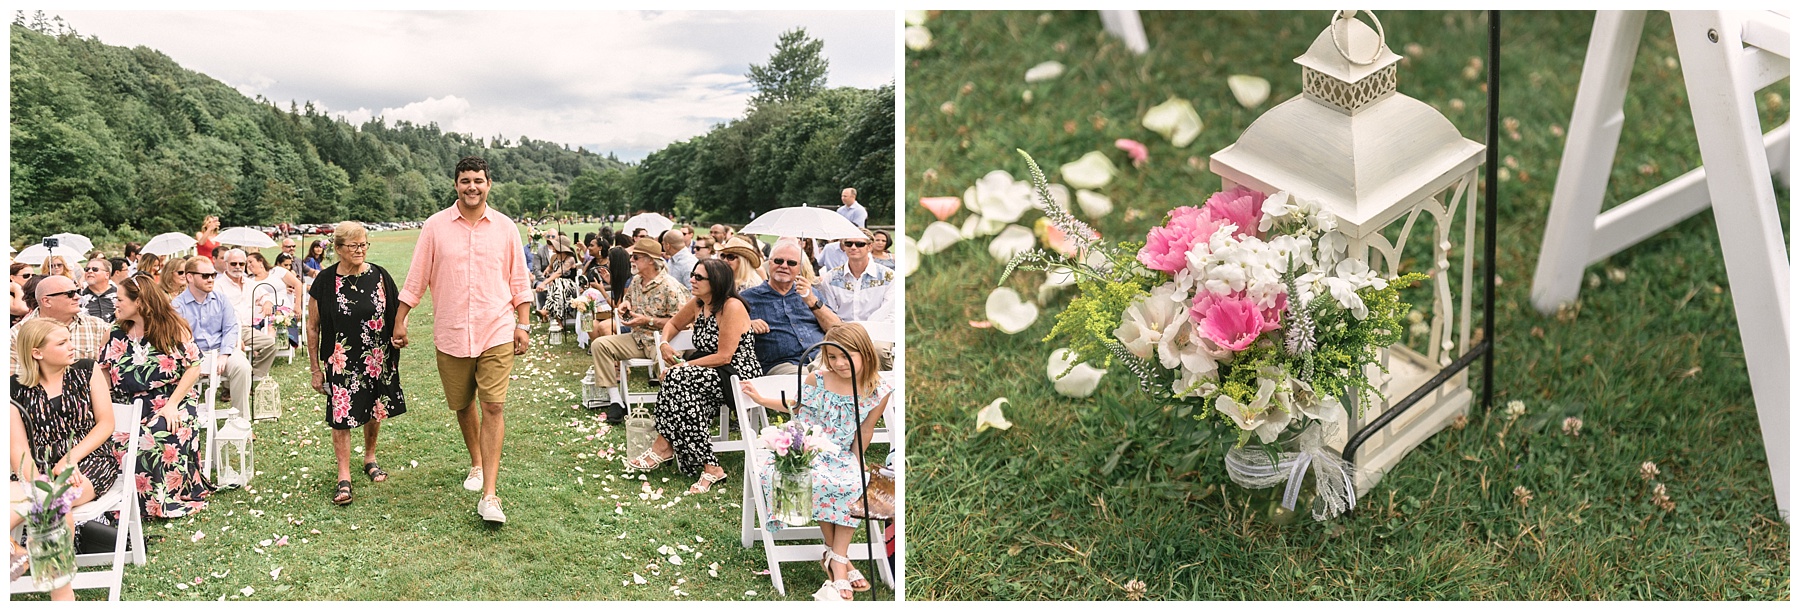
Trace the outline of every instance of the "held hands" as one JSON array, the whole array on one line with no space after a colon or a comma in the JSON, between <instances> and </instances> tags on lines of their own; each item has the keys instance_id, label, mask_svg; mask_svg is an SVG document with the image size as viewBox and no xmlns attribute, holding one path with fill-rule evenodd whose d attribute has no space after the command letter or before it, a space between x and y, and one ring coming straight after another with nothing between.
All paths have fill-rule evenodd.
<instances>
[{"instance_id":1,"label":"held hands","mask_svg":"<svg viewBox=\"0 0 1800 611\"><path fill-rule=\"evenodd\" d=\"M395 348L405 348L409 343L407 329L404 322L400 322L394 327L391 343Z\"/></svg>"}]
</instances>

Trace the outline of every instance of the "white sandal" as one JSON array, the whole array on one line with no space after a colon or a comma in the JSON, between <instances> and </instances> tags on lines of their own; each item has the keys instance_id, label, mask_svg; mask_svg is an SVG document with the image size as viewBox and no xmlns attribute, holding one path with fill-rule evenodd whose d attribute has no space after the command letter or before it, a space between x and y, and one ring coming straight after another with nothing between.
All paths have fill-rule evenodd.
<instances>
[{"instance_id":1,"label":"white sandal","mask_svg":"<svg viewBox=\"0 0 1800 611\"><path fill-rule=\"evenodd\" d=\"M727 474L714 475L710 473L703 472L699 481L694 484L688 489L687 493L691 495L698 494L703 494L710 491L713 485L727 478Z\"/></svg>"},{"instance_id":2,"label":"white sandal","mask_svg":"<svg viewBox=\"0 0 1800 611\"><path fill-rule=\"evenodd\" d=\"M848 557L837 554L828 549L826 553L827 560L843 563L847 567L846 580L836 580L845 583L843 589L848 589L854 592L864 592L870 590L872 585L866 578L854 565ZM864 585L860 588L855 588L852 584L860 580Z\"/></svg>"},{"instance_id":3,"label":"white sandal","mask_svg":"<svg viewBox=\"0 0 1800 611\"><path fill-rule=\"evenodd\" d=\"M673 456L667 457L662 457L656 454L653 449L648 449L636 457L625 461L623 464L628 470L637 471L651 471L663 464L674 458Z\"/></svg>"}]
</instances>

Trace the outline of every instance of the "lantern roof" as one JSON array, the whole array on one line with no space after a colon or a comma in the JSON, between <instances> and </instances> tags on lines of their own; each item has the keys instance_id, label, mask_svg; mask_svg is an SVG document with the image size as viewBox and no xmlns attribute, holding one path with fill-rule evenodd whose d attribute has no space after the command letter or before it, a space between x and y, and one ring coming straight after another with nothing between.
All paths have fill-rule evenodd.
<instances>
[{"instance_id":1,"label":"lantern roof","mask_svg":"<svg viewBox=\"0 0 1800 611\"><path fill-rule=\"evenodd\" d=\"M1321 34L1305 55L1295 61L1313 73L1305 75L1307 90L1268 111L1247 127L1236 142L1211 156L1211 170L1232 182L1266 192L1282 191L1317 202L1340 218L1340 229L1357 237L1391 222L1414 203L1441 191L1481 162L1484 145L1467 139L1436 109L1394 90L1397 56L1361 35L1350 33L1347 51L1367 53L1379 47L1384 55L1367 65L1350 62L1339 50L1348 32L1365 31L1379 43L1379 36L1359 21L1344 19ZM1361 81L1342 81L1340 92L1318 95L1315 86L1330 87L1342 77L1359 76ZM1325 55L1336 55L1341 62L1329 62Z\"/></svg>"},{"instance_id":2,"label":"lantern roof","mask_svg":"<svg viewBox=\"0 0 1800 611\"><path fill-rule=\"evenodd\" d=\"M1318 35L1306 53L1293 60L1298 64L1345 82L1356 82L1403 59L1388 48L1382 35L1362 22L1354 19L1336 19L1333 24Z\"/></svg>"}]
</instances>

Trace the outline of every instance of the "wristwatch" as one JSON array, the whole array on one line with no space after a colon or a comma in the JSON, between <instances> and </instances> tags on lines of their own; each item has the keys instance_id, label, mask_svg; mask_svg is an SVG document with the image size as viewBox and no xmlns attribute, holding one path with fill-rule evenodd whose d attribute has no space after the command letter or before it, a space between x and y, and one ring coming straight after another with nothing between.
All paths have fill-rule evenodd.
<instances>
[{"instance_id":1,"label":"wristwatch","mask_svg":"<svg viewBox=\"0 0 1800 611\"><path fill-rule=\"evenodd\" d=\"M814 303L808 306L809 310L816 311L823 307L822 300L817 300L815 299Z\"/></svg>"},{"instance_id":2,"label":"wristwatch","mask_svg":"<svg viewBox=\"0 0 1800 611\"><path fill-rule=\"evenodd\" d=\"M529 332L530 328L529 324L515 324L517 330L525 331Z\"/></svg>"}]
</instances>

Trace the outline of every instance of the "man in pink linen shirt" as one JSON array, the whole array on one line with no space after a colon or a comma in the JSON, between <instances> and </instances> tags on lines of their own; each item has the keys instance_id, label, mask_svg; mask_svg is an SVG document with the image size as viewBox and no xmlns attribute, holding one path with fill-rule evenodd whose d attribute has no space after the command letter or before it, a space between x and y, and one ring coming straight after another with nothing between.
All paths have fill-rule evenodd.
<instances>
[{"instance_id":1,"label":"man in pink linen shirt","mask_svg":"<svg viewBox=\"0 0 1800 611\"><path fill-rule=\"evenodd\" d=\"M400 296L393 342L396 347L406 346L408 314L430 288L434 301L434 339L439 373L449 405L455 412L472 463L464 488L483 493L476 510L488 522L505 523L495 488L504 429L503 409L514 357L525 353L529 345L528 326L532 295L517 227L511 219L486 205L491 183L487 163L479 157L465 157L455 167L456 205L434 214L423 224Z\"/></svg>"}]
</instances>

